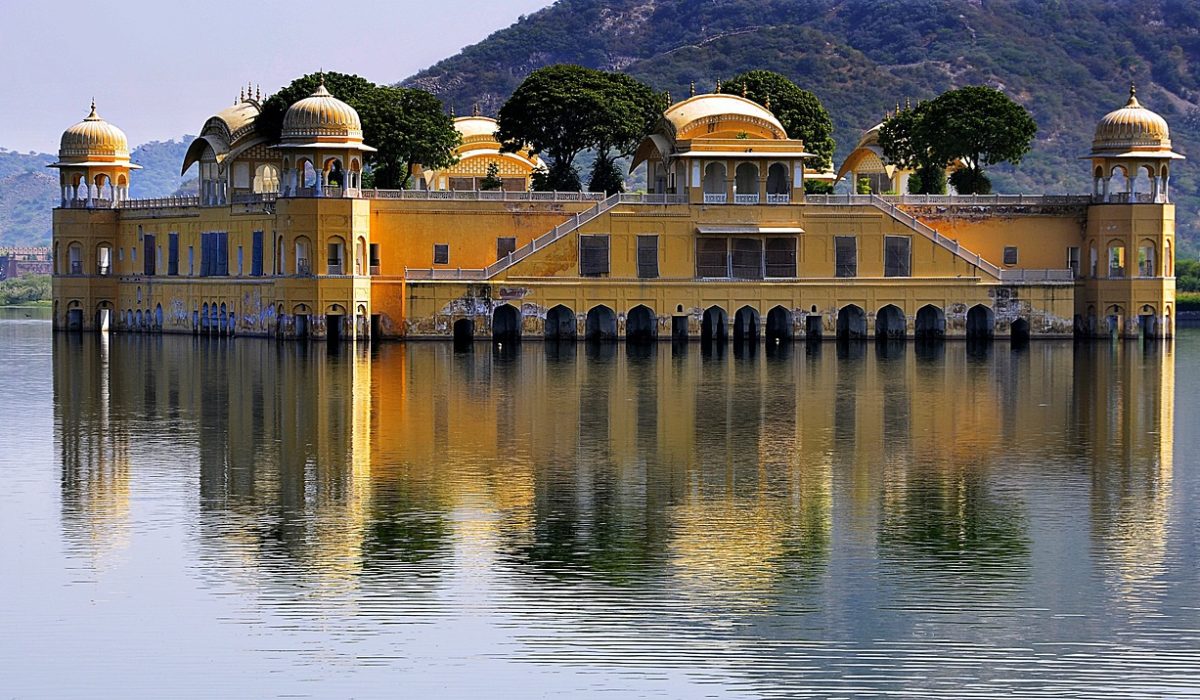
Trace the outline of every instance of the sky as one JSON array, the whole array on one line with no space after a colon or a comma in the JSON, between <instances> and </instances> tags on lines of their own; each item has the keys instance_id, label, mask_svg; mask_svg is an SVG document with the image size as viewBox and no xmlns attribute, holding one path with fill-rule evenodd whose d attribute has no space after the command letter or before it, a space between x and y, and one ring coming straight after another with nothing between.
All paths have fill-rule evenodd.
<instances>
[{"instance_id":1,"label":"sky","mask_svg":"<svg viewBox=\"0 0 1200 700\"><path fill-rule=\"evenodd\" d=\"M87 115L93 96L100 115L125 131L132 145L197 133L208 116L233 103L240 88L253 81L268 95L300 75L321 70L355 73L380 84L399 81L547 5L551 0L424 0L357 0L350 2L303 0L207 0L200 2L121 0L114 2L82 2L78 0L3 0L0 4L0 52L7 66L5 96L0 102L0 147L16 151L56 152L62 131Z\"/></svg>"}]
</instances>

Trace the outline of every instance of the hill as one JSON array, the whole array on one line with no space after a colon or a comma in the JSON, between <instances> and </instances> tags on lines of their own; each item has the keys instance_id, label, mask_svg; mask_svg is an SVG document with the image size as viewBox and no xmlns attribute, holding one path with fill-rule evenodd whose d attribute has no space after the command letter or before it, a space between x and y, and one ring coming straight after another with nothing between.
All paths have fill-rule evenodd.
<instances>
[{"instance_id":1,"label":"hill","mask_svg":"<svg viewBox=\"0 0 1200 700\"><path fill-rule=\"evenodd\" d=\"M922 99L966 84L987 84L1004 91L1029 109L1040 126L1033 151L1020 166L992 169L998 192L1080 193L1090 191L1089 171L1077 158L1087 152L1095 123L1103 114L1124 104L1129 82L1137 82L1142 101L1170 121L1175 148L1200 160L1200 32L1200 5L1183 0L719 0L561 0L402 82L430 90L462 113L476 103L492 115L529 71L560 61L624 71L680 98L693 80L700 90L711 90L716 80L753 67L776 70L818 95L834 120L838 161L848 153L864 130L879 122L884 111L909 98ZM1172 176L1180 232L1194 255L1200 237L1200 163L1183 163Z\"/></svg>"},{"instance_id":2,"label":"hill","mask_svg":"<svg viewBox=\"0 0 1200 700\"><path fill-rule=\"evenodd\" d=\"M51 211L60 201L58 173L45 167L56 160L55 155L34 152L22 153L0 149L0 245L23 246L48 245L51 237ZM179 140L149 142L134 149L131 156L133 162L144 167L131 177L131 196L136 198L166 196L175 193L187 179L179 177L179 171L187 146L194 137L186 135Z\"/></svg>"}]
</instances>

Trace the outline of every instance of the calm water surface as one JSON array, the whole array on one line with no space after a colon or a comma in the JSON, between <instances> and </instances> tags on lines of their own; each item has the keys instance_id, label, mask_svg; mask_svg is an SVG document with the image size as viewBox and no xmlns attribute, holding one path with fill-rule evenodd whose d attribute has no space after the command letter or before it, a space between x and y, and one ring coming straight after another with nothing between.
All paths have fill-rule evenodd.
<instances>
[{"instance_id":1,"label":"calm water surface","mask_svg":"<svg viewBox=\"0 0 1200 700\"><path fill-rule=\"evenodd\" d=\"M573 697L1200 697L1200 331L1185 331L1173 346L1038 344L1016 351L1001 341L990 347L805 349L712 356L694 343L681 355L665 344L650 348L528 345L501 355L484 343L463 354L444 344L387 345L371 351L185 337L53 336L46 321L0 310L0 469L0 696Z\"/></svg>"}]
</instances>

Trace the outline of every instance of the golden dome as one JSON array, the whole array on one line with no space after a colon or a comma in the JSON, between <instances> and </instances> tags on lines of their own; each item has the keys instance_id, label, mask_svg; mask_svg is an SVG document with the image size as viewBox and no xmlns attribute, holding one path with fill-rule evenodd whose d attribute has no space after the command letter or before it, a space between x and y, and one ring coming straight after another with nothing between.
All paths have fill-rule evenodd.
<instances>
[{"instance_id":1,"label":"golden dome","mask_svg":"<svg viewBox=\"0 0 1200 700\"><path fill-rule=\"evenodd\" d=\"M362 127L360 117L354 108L330 94L322 83L312 95L293 104L288 110L283 121L281 136L283 142L298 141L334 142L339 141L362 141Z\"/></svg>"},{"instance_id":2,"label":"golden dome","mask_svg":"<svg viewBox=\"0 0 1200 700\"><path fill-rule=\"evenodd\" d=\"M1106 153L1117 154L1136 151L1171 151L1171 144L1167 122L1158 114L1141 106L1136 97L1136 89L1131 85L1129 99L1125 106L1106 115L1097 123L1092 146L1093 153Z\"/></svg>"},{"instance_id":3,"label":"golden dome","mask_svg":"<svg viewBox=\"0 0 1200 700\"><path fill-rule=\"evenodd\" d=\"M768 134L777 139L787 139L787 134L783 126L771 112L757 103L743 97L726 94L701 94L675 104L668 108L664 116L673 125L677 137L682 137L699 126L723 124L728 127L738 128L745 126Z\"/></svg>"},{"instance_id":4,"label":"golden dome","mask_svg":"<svg viewBox=\"0 0 1200 700\"><path fill-rule=\"evenodd\" d=\"M465 141L485 137L491 140L495 140L495 133L498 128L498 122L491 118L480 116L454 118L454 126Z\"/></svg>"},{"instance_id":5,"label":"golden dome","mask_svg":"<svg viewBox=\"0 0 1200 700\"><path fill-rule=\"evenodd\" d=\"M128 161L130 157L128 141L124 131L104 120L98 115L93 101L89 115L82 121L70 127L63 133L60 143L59 160L65 162L80 162L98 161L113 162Z\"/></svg>"}]
</instances>

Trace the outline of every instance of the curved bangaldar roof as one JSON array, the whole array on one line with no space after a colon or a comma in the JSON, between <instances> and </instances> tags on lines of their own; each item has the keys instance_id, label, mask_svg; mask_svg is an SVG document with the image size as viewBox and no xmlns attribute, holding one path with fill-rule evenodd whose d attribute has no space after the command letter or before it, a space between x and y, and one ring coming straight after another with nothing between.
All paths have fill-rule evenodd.
<instances>
[{"instance_id":1,"label":"curved bangaldar roof","mask_svg":"<svg viewBox=\"0 0 1200 700\"><path fill-rule=\"evenodd\" d=\"M664 114L665 119L673 126L676 138L688 138L693 132L702 127L723 132L735 130L747 130L762 138L787 139L786 130L774 115L764 107L746 98L725 94L704 94L692 97L669 107Z\"/></svg>"},{"instance_id":2,"label":"curved bangaldar roof","mask_svg":"<svg viewBox=\"0 0 1200 700\"><path fill-rule=\"evenodd\" d=\"M1097 124L1092 145L1092 157L1148 156L1153 157L1181 157L1172 152L1169 128L1165 119L1156 113L1142 106L1136 96L1136 88L1131 85L1129 98L1124 106L1105 115Z\"/></svg>"},{"instance_id":3,"label":"curved bangaldar roof","mask_svg":"<svg viewBox=\"0 0 1200 700\"><path fill-rule=\"evenodd\" d=\"M263 140L256 132L256 121L261 111L261 105L258 100L242 95L235 104L218 112L207 120L201 130L199 135L190 145L185 155L181 170L182 175L195 163L200 160L210 148L218 164L248 146Z\"/></svg>"}]
</instances>

